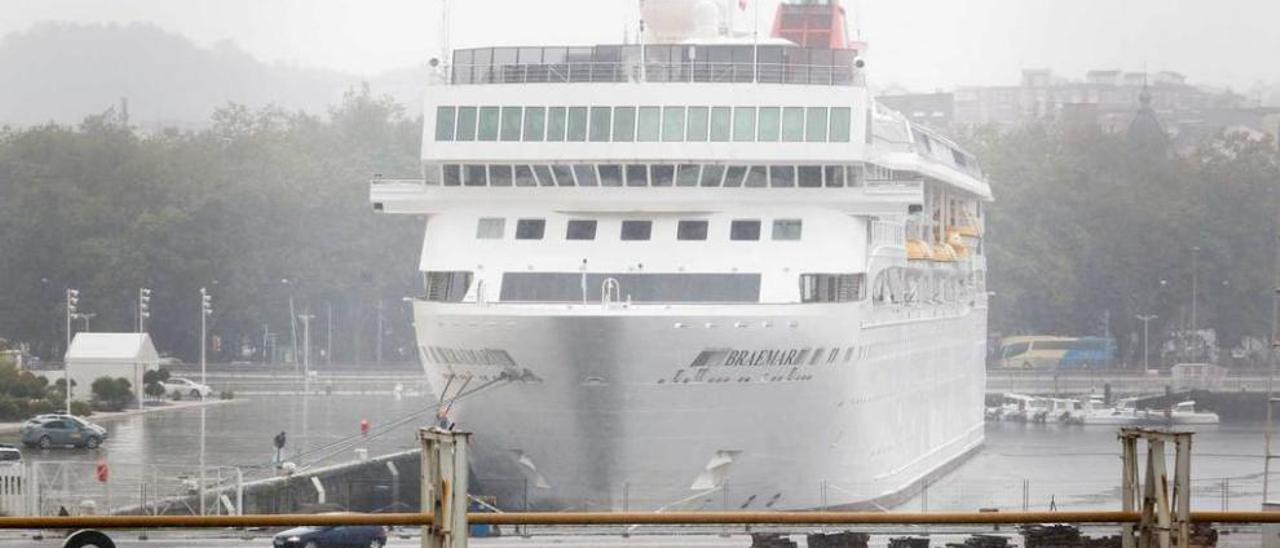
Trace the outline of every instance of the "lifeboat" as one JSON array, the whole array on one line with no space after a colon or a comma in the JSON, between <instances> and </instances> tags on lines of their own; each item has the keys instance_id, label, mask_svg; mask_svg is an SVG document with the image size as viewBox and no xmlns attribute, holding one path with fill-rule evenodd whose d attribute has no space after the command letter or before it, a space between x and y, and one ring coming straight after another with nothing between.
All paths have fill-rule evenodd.
<instances>
[{"instance_id":1,"label":"lifeboat","mask_svg":"<svg viewBox=\"0 0 1280 548\"><path fill-rule=\"evenodd\" d=\"M947 240L947 246L951 248L955 255L959 259L964 259L969 256L970 248L965 236L960 233L959 229L952 229L948 231Z\"/></svg>"},{"instance_id":2,"label":"lifeboat","mask_svg":"<svg viewBox=\"0 0 1280 548\"><path fill-rule=\"evenodd\" d=\"M921 239L908 239L906 242L907 260L933 260L933 255L930 246Z\"/></svg>"},{"instance_id":3,"label":"lifeboat","mask_svg":"<svg viewBox=\"0 0 1280 548\"><path fill-rule=\"evenodd\" d=\"M956 253L950 245L940 243L934 245L932 250L933 260L939 262L956 262L958 258Z\"/></svg>"}]
</instances>

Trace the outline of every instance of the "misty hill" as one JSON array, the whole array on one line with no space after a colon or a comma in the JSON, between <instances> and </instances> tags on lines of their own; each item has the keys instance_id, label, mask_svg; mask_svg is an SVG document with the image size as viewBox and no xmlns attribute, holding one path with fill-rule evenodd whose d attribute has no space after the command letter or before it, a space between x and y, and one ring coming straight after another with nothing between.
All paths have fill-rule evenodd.
<instances>
[{"instance_id":1,"label":"misty hill","mask_svg":"<svg viewBox=\"0 0 1280 548\"><path fill-rule=\"evenodd\" d=\"M86 115L99 113L127 98L131 123L143 127L205 125L213 109L231 102L257 107L270 104L317 113L339 102L344 91L360 84L363 78L332 71L272 65L261 62L228 42L209 48L200 47L184 37L147 24L95 25L47 23L0 38L0 113L0 124L27 125L49 122L77 123ZM421 89L413 83L422 70L407 69L370 81L375 93L392 93L401 104L416 106Z\"/></svg>"}]
</instances>

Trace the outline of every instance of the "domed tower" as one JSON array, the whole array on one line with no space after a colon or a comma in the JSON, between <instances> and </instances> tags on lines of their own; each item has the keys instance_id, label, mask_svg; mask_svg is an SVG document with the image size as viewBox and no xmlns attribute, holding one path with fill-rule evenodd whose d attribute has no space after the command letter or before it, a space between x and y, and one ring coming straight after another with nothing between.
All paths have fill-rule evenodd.
<instances>
[{"instance_id":1,"label":"domed tower","mask_svg":"<svg viewBox=\"0 0 1280 548\"><path fill-rule=\"evenodd\" d=\"M1144 85L1139 95L1140 106L1130 124L1126 135L1131 144L1139 153L1149 156L1165 156L1168 152L1168 136L1151 105L1152 97L1148 87Z\"/></svg>"}]
</instances>

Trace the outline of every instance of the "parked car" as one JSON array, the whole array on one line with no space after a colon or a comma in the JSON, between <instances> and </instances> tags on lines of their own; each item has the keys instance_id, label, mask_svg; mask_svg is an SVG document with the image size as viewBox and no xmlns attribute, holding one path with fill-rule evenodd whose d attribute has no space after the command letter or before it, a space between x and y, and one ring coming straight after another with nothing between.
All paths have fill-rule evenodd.
<instances>
[{"instance_id":1,"label":"parked car","mask_svg":"<svg viewBox=\"0 0 1280 548\"><path fill-rule=\"evenodd\" d=\"M30 447L38 447L42 449L48 449L55 446L70 446L93 449L100 445L104 436L89 425L67 419L50 419L41 421L29 421L21 427L21 438L23 443Z\"/></svg>"},{"instance_id":2,"label":"parked car","mask_svg":"<svg viewBox=\"0 0 1280 548\"><path fill-rule=\"evenodd\" d=\"M170 356L164 356L159 358L158 365L163 366L179 366L183 364L182 360L178 358Z\"/></svg>"},{"instance_id":3,"label":"parked car","mask_svg":"<svg viewBox=\"0 0 1280 548\"><path fill-rule=\"evenodd\" d=\"M21 465L23 461L23 457L20 449L12 445L6 444L0 444L0 467L19 465Z\"/></svg>"},{"instance_id":4,"label":"parked car","mask_svg":"<svg viewBox=\"0 0 1280 548\"><path fill-rule=\"evenodd\" d=\"M56 419L69 420L77 423L83 427L96 431L103 440L107 437L107 429L97 424L88 421L78 416L64 414L54 413L52 414L41 414L28 420L27 423L32 423Z\"/></svg>"},{"instance_id":5,"label":"parked car","mask_svg":"<svg viewBox=\"0 0 1280 548\"><path fill-rule=\"evenodd\" d=\"M387 529L382 526L306 526L287 530L275 535L273 542L274 548L380 548L385 545L387 538Z\"/></svg>"},{"instance_id":6,"label":"parked car","mask_svg":"<svg viewBox=\"0 0 1280 548\"><path fill-rule=\"evenodd\" d=\"M211 387L183 377L173 377L161 383L167 393L172 395L176 394L180 397L188 397L195 398L208 397L212 395L213 391Z\"/></svg>"}]
</instances>

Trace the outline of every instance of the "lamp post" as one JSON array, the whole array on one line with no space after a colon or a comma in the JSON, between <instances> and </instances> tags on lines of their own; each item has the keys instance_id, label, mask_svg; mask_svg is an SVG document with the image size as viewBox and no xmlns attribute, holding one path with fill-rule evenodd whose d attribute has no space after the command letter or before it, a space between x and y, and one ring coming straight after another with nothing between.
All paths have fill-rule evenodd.
<instances>
[{"instance_id":1,"label":"lamp post","mask_svg":"<svg viewBox=\"0 0 1280 548\"><path fill-rule=\"evenodd\" d=\"M66 316L66 345L64 355L64 382L66 393L66 414L71 415L71 401L72 397L71 382L69 375L69 364L66 358L69 353L72 336L72 318L77 312L77 306L79 298L79 290L67 288L66 293L66 304L65 308Z\"/></svg>"},{"instance_id":2,"label":"lamp post","mask_svg":"<svg viewBox=\"0 0 1280 548\"><path fill-rule=\"evenodd\" d=\"M310 348L309 331L310 321L316 317L310 314L301 314L296 317L303 323L303 360L304 386L304 392L309 393L310 367Z\"/></svg>"},{"instance_id":3,"label":"lamp post","mask_svg":"<svg viewBox=\"0 0 1280 548\"><path fill-rule=\"evenodd\" d=\"M379 297L376 308L377 312L377 325L375 358L376 364L380 366L382 362L383 342L383 300Z\"/></svg>"},{"instance_id":4,"label":"lamp post","mask_svg":"<svg viewBox=\"0 0 1280 548\"><path fill-rule=\"evenodd\" d=\"M1197 306L1198 308L1198 254L1201 249L1197 246L1192 246L1192 292L1191 297L1190 328L1193 335L1198 337Z\"/></svg>"},{"instance_id":5,"label":"lamp post","mask_svg":"<svg viewBox=\"0 0 1280 548\"><path fill-rule=\"evenodd\" d=\"M1144 358L1143 362L1144 366L1144 372L1149 369L1149 322L1158 318L1156 315L1137 315L1136 318L1143 322L1144 330Z\"/></svg>"},{"instance_id":6,"label":"lamp post","mask_svg":"<svg viewBox=\"0 0 1280 548\"><path fill-rule=\"evenodd\" d=\"M200 326L201 330L200 349L201 384L207 386L207 358L206 354L207 340L207 319L212 313L211 296L203 286L200 290L201 300L201 309ZM206 408L201 405L199 472L199 511L202 516L206 513L206 418ZM204 391L201 390L201 400L203 401L205 397Z\"/></svg>"}]
</instances>

